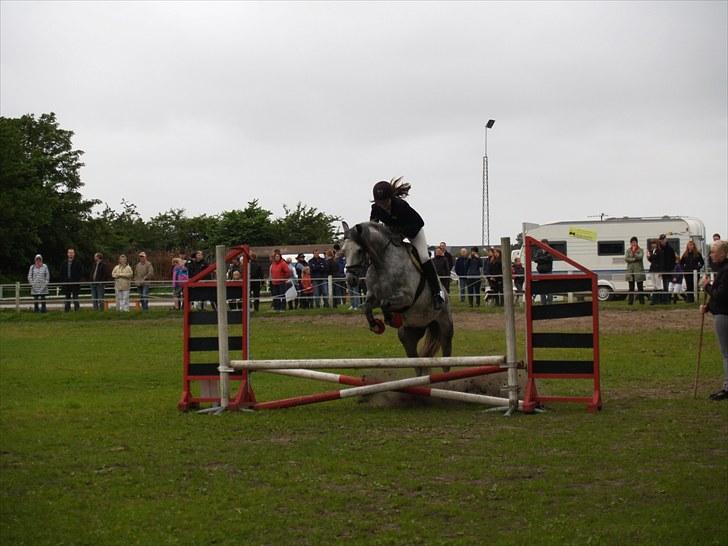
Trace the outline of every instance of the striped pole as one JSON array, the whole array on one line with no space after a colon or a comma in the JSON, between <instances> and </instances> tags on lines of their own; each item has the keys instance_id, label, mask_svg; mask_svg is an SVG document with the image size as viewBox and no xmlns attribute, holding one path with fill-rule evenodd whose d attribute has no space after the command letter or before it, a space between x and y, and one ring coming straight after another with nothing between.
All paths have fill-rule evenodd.
<instances>
[{"instance_id":1,"label":"striped pole","mask_svg":"<svg viewBox=\"0 0 728 546\"><path fill-rule=\"evenodd\" d=\"M503 406L509 403L509 399L486 395L426 387L405 387L396 391L415 395L490 405ZM361 386L380 383L373 380L353 376L308 370L268 370L269 373L348 385ZM484 372L479 375L486 375L490 373L498 373L504 370L497 368L491 371ZM518 404L520 410L521 402Z\"/></svg>"},{"instance_id":2,"label":"striped pole","mask_svg":"<svg viewBox=\"0 0 728 546\"><path fill-rule=\"evenodd\" d=\"M499 366L484 366L448 372L444 372L392 381L376 383L370 380L365 380L358 378L308 370L298 370L288 369L266 370L281 374L353 385L359 385L348 389L330 391L280 400L257 403L251 409L279 409L353 397L395 390L400 390L407 393L472 402L485 403L495 405L508 405L508 399L438 389L420 388L424 385L490 374L504 372ZM432 390L437 391L433 396Z\"/></svg>"}]
</instances>

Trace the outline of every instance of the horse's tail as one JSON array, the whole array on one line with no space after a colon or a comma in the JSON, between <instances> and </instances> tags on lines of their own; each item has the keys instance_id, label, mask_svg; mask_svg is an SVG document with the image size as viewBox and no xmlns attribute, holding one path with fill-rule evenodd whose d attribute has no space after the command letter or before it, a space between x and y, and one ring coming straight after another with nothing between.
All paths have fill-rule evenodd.
<instances>
[{"instance_id":1,"label":"horse's tail","mask_svg":"<svg viewBox=\"0 0 728 546\"><path fill-rule=\"evenodd\" d=\"M432 321L427 327L425 339L419 356L424 357L433 357L441 347L441 329L439 323L436 321Z\"/></svg>"}]
</instances>

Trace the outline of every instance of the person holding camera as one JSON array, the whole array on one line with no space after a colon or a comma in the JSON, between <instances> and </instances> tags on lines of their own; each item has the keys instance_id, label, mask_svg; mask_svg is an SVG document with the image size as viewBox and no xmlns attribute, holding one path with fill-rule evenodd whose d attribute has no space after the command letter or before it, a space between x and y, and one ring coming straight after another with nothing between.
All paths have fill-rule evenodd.
<instances>
[{"instance_id":1,"label":"person holding camera","mask_svg":"<svg viewBox=\"0 0 728 546\"><path fill-rule=\"evenodd\" d=\"M546 251L540 248L536 248L531 260L537 264L536 269L539 274L550 274L553 270L553 257ZM553 294L540 294L540 300L542 305L547 305L553 302ZM541 242L548 245L548 239L542 239Z\"/></svg>"}]
</instances>

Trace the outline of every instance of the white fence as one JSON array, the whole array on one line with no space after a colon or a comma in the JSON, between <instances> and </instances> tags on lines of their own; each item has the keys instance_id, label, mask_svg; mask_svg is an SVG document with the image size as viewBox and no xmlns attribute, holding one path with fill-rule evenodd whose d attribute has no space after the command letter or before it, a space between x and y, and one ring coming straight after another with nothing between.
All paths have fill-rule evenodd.
<instances>
[{"instance_id":1,"label":"white fence","mask_svg":"<svg viewBox=\"0 0 728 546\"><path fill-rule=\"evenodd\" d=\"M346 284L346 278L334 278L330 276L324 281L326 295L317 298L303 294L299 278L297 281L298 301L310 301L317 299L323 304L331 307L338 303L350 305L357 297L362 304L365 293L353 292ZM17 311L34 309L34 299L30 291L30 283L15 283L13 284L0 284L0 310L14 309ZM485 303L490 303L496 295L489 284L488 279L502 278L502 274L472 277L457 277L454 273L451 277L450 293L452 298L456 299L463 289L467 299L467 286L473 283L479 283L478 293ZM172 281L151 281L148 299L150 308L173 308L176 304ZM50 283L46 303L48 310L63 309L65 304L64 283ZM90 282L75 283L80 286L79 297L80 306L84 308L93 308ZM102 302L105 309L115 308L115 293L113 281L96 284L105 286ZM269 279L263 279L261 283L260 303L268 303L272 301ZM609 275L602 275L599 279L614 282L624 282L625 277L623 273ZM136 287L132 286L130 294L132 306L137 306L141 298ZM696 301L699 290L699 272L692 272L694 277L695 297ZM650 283L645 283L645 289L648 294L653 287ZM625 297L629 292L619 290L617 294ZM520 295L514 286L512 291Z\"/></svg>"}]
</instances>

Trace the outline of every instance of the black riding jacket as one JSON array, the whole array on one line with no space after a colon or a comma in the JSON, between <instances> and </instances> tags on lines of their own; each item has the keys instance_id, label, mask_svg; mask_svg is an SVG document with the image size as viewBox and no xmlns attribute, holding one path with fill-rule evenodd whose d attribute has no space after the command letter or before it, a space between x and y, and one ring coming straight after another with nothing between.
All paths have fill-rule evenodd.
<instances>
[{"instance_id":1,"label":"black riding jacket","mask_svg":"<svg viewBox=\"0 0 728 546\"><path fill-rule=\"evenodd\" d=\"M728 257L722 264L718 264L717 274L713 283L706 285L706 291L711 297L708 303L708 308L711 313L715 315L719 314L728 315Z\"/></svg>"},{"instance_id":2,"label":"black riding jacket","mask_svg":"<svg viewBox=\"0 0 728 546\"><path fill-rule=\"evenodd\" d=\"M377 203L372 204L370 219L372 221L378 221L383 223L392 230L401 234L410 239L418 234L424 225L424 222L420 215L403 199L396 197L391 197L391 211L389 212L375 204Z\"/></svg>"}]
</instances>

